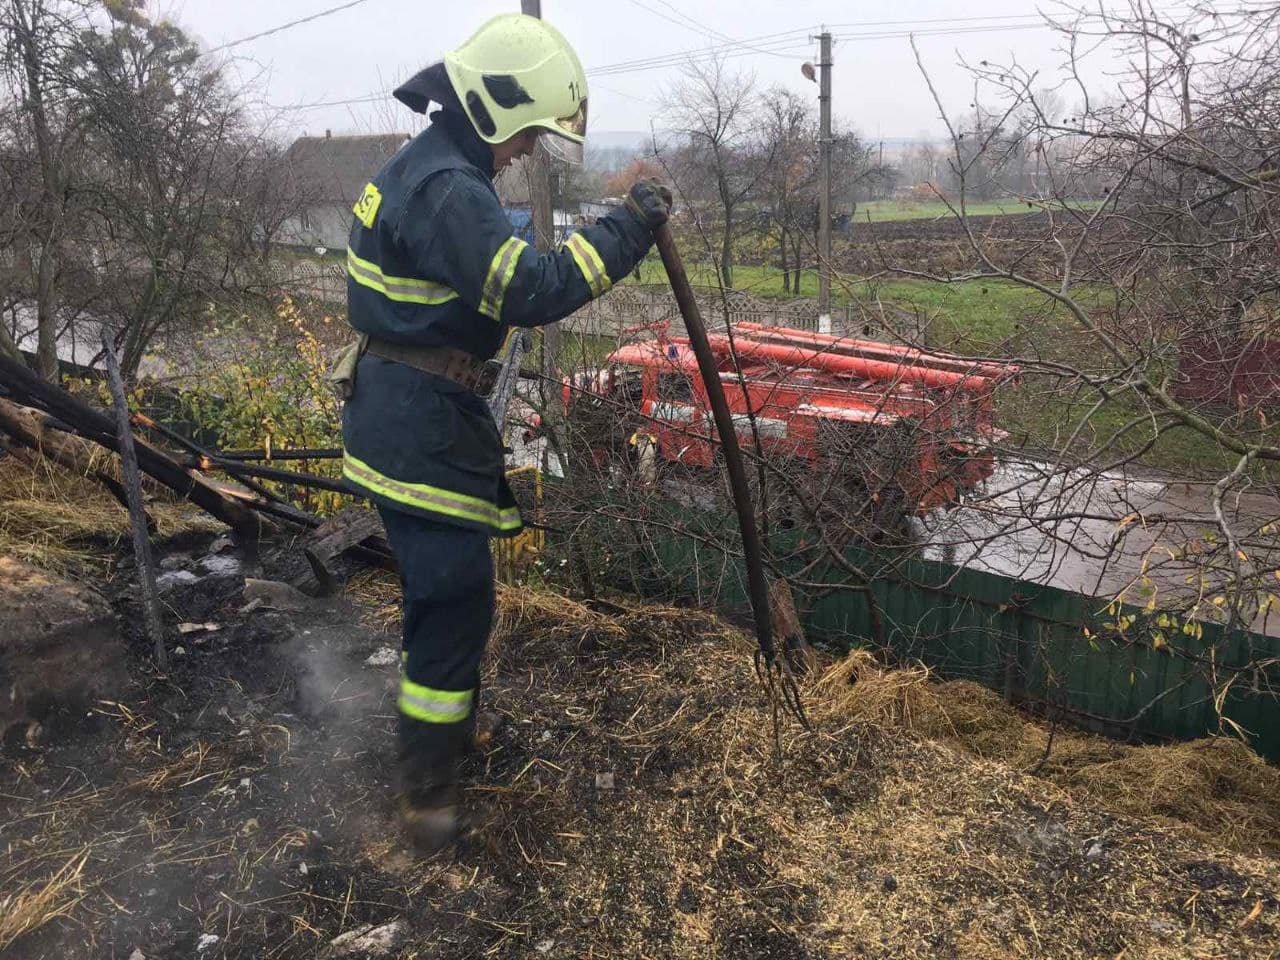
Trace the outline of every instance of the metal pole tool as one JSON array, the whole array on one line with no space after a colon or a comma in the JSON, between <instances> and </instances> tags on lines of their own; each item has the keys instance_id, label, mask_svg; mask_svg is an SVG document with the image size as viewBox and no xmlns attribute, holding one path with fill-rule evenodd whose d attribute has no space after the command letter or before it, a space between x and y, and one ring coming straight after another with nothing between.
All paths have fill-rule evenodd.
<instances>
[{"instance_id":1,"label":"metal pole tool","mask_svg":"<svg viewBox=\"0 0 1280 960\"><path fill-rule=\"evenodd\" d=\"M765 576L761 544L735 426L724 392L721 376L709 344L706 328L669 226L664 224L654 230L655 241L686 328L707 393L717 431L740 528L755 630L760 649L757 662L762 677L771 693L780 688L786 705L802 723L806 723L798 689L785 657L779 656L774 641L769 606L768 584Z\"/></svg>"}]
</instances>

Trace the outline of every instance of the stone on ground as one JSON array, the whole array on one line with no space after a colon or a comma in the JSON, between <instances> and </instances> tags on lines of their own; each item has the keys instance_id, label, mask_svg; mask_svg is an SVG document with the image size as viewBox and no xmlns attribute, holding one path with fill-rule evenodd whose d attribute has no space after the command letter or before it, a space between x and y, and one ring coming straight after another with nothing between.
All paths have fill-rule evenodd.
<instances>
[{"instance_id":1,"label":"stone on ground","mask_svg":"<svg viewBox=\"0 0 1280 960\"><path fill-rule=\"evenodd\" d=\"M322 954L326 958L353 957L387 957L400 946L406 935L406 927L402 921L394 921L379 926L363 925L334 938Z\"/></svg>"}]
</instances>

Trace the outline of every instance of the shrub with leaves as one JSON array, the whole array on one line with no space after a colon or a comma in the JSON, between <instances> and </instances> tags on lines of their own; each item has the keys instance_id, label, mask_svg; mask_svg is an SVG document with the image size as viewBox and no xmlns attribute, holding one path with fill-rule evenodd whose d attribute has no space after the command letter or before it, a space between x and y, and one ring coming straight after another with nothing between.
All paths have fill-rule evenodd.
<instances>
[{"instance_id":1,"label":"shrub with leaves","mask_svg":"<svg viewBox=\"0 0 1280 960\"><path fill-rule=\"evenodd\" d=\"M287 296L277 304L274 317L268 322L246 317L216 326L203 352L211 360L194 383L181 393L181 415L215 435L219 449L262 450L268 462L274 454L287 450L341 446L341 419L339 403L326 378L329 352L321 336L334 319L326 314L315 315ZM325 514L350 505L346 495L263 481L302 509ZM288 468L332 478L340 476L339 460L304 460L290 462Z\"/></svg>"}]
</instances>

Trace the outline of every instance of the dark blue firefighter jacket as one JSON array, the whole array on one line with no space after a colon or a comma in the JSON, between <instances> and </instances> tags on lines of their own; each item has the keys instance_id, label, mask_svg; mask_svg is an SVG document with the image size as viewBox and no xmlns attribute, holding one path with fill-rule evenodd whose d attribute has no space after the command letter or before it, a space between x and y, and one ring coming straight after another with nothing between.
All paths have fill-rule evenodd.
<instances>
[{"instance_id":1,"label":"dark blue firefighter jacket","mask_svg":"<svg viewBox=\"0 0 1280 960\"><path fill-rule=\"evenodd\" d=\"M460 114L444 111L434 114L431 127L405 145L366 186L355 204L347 258L349 322L358 332L398 344L454 347L484 360L496 355L510 327L535 327L561 319L608 290L643 258L653 241L649 229L623 207L569 237L557 251L542 255L515 235L493 186L492 152ZM449 380L367 354L359 363L354 393L343 408L344 477L355 489L390 507L500 534L513 534L521 529L520 515L505 479L502 443L484 400Z\"/></svg>"}]
</instances>

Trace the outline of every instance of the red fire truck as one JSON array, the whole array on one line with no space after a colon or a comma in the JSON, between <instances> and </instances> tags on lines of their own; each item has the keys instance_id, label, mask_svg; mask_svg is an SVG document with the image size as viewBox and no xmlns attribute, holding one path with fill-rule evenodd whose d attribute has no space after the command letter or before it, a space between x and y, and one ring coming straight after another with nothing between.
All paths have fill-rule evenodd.
<instances>
[{"instance_id":1,"label":"red fire truck","mask_svg":"<svg viewBox=\"0 0 1280 960\"><path fill-rule=\"evenodd\" d=\"M953 502L993 473L993 448L1005 434L994 423L993 392L997 386L1017 381L1018 367L866 340L838 337L789 328L741 322L728 334L709 337L742 445L776 461L809 463L811 473L840 477L839 488L900 515L923 512ZM669 336L665 322L648 330L657 335L624 345L609 355L606 366L565 383L565 400L575 422L593 422L591 447L598 462L629 447L632 464L648 456L655 467L681 465L692 472L710 470L716 462L715 428L696 360L687 338Z\"/></svg>"}]
</instances>

